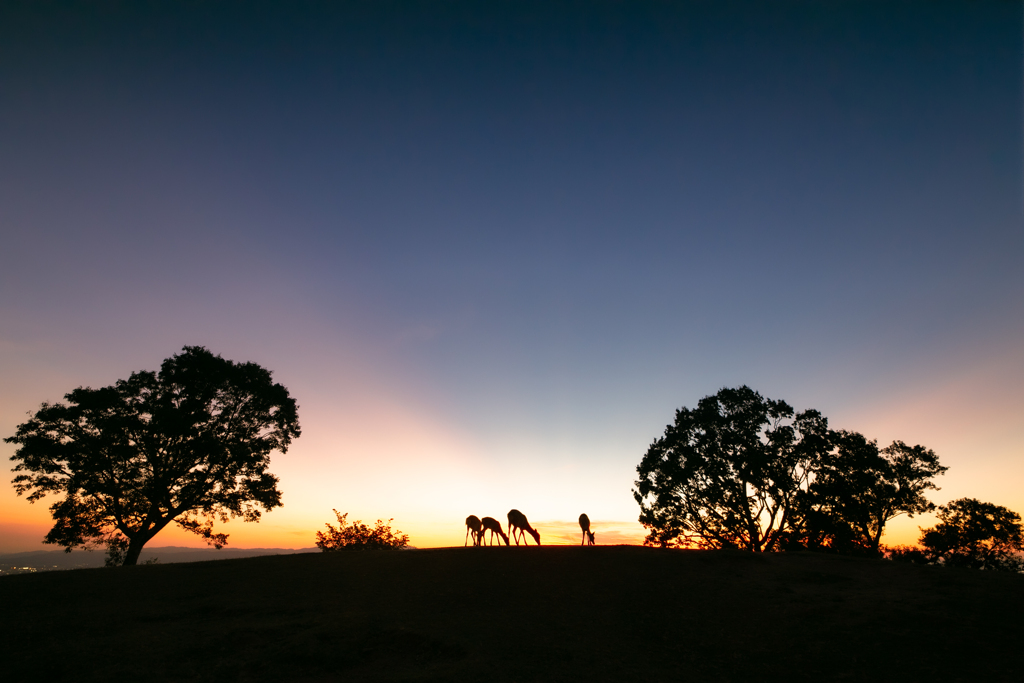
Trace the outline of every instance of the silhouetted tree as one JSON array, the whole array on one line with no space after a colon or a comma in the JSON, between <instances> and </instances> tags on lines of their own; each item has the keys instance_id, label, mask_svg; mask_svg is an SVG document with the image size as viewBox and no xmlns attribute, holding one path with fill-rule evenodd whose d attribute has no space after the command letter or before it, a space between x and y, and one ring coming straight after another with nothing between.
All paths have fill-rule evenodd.
<instances>
[{"instance_id":1,"label":"silhouetted tree","mask_svg":"<svg viewBox=\"0 0 1024 683\"><path fill-rule=\"evenodd\" d=\"M106 543L109 563L135 565L145 544L172 521L218 548L227 543L227 535L213 532L213 522L239 516L246 521L258 522L261 512L282 505L277 477L267 472L271 451L286 451L292 439L300 436L296 404L284 386L272 382L270 372L255 363L233 363L201 347L184 347L183 352L164 361L159 373L143 371L102 389L78 388L65 396L66 403L45 404L6 441L20 445L14 456L15 489L33 503L51 493L63 496L50 507L55 523L43 541L70 549Z\"/></svg>"},{"instance_id":2,"label":"silhouetted tree","mask_svg":"<svg viewBox=\"0 0 1024 683\"><path fill-rule=\"evenodd\" d=\"M910 447L899 440L881 450L875 442L856 432L836 431L829 434L830 448L822 453L814 465L809 487L798 498L794 520L794 534L799 544L809 548L829 548L838 552L849 552L879 555L881 538L887 521L902 514L910 516L933 510L935 506L925 498L924 491L937 488L931 480L949 469L940 465L934 452L921 446Z\"/></svg>"},{"instance_id":3,"label":"silhouetted tree","mask_svg":"<svg viewBox=\"0 0 1024 683\"><path fill-rule=\"evenodd\" d=\"M949 566L1008 571L1024 571L1024 563L1019 554L1024 548L1024 531L1018 514L1004 507L970 498L961 498L939 507L938 515L940 522L934 527L923 531L919 541L931 560Z\"/></svg>"},{"instance_id":4,"label":"silhouetted tree","mask_svg":"<svg viewBox=\"0 0 1024 683\"><path fill-rule=\"evenodd\" d=\"M641 508L640 520L649 531L645 544L718 548L733 547L758 552L775 548L790 527L795 497L806 488L813 464L828 445L827 420L813 409L797 414L786 402L766 399L747 386L732 389L727 388L700 400L696 409L678 409L674 423L667 426L664 435L653 443L639 465L634 496Z\"/></svg>"},{"instance_id":5,"label":"silhouetted tree","mask_svg":"<svg viewBox=\"0 0 1024 683\"><path fill-rule=\"evenodd\" d=\"M401 549L409 544L409 536L397 530L392 530L390 524L393 518L385 522L379 518L372 529L358 520L350 524L347 520L347 513L343 514L334 509L339 526L335 527L326 522L327 532L316 532L316 546L325 552L356 550L380 550Z\"/></svg>"}]
</instances>

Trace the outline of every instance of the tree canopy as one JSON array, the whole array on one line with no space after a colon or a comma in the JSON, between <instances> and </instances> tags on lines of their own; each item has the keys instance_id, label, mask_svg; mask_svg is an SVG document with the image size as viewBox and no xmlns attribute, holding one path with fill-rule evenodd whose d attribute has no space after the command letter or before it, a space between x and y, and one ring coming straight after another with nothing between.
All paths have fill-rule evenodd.
<instances>
[{"instance_id":1,"label":"tree canopy","mask_svg":"<svg viewBox=\"0 0 1024 683\"><path fill-rule=\"evenodd\" d=\"M910 516L934 510L934 505L923 495L926 490L937 488L931 480L948 469L940 465L934 452L921 446L909 446L901 441L896 441L886 448L879 449L877 443L856 432L844 431L829 431L829 448L821 453L813 465L808 487L798 498L791 539L798 545L809 548L827 548L840 552L879 554L881 537L888 521L902 514Z\"/></svg>"},{"instance_id":2,"label":"tree canopy","mask_svg":"<svg viewBox=\"0 0 1024 683\"><path fill-rule=\"evenodd\" d=\"M791 524L790 516L795 496L805 488L812 460L827 445L827 421L814 409L797 414L786 402L766 399L746 385L735 389L727 388L700 400L696 409L679 408L674 424L667 425L664 435L653 443L639 465L634 496L641 508L640 520L649 530L647 542L670 546L733 547L759 552L774 548Z\"/></svg>"},{"instance_id":3,"label":"tree canopy","mask_svg":"<svg viewBox=\"0 0 1024 683\"><path fill-rule=\"evenodd\" d=\"M640 520L648 530L647 544L712 548L736 547L757 552L792 547L878 554L885 523L898 515L930 511L934 506L923 496L926 490L936 488L931 479L945 471L932 450L898 441L883 449L857 432L829 430L827 419L814 409L797 413L784 401L768 399L748 387L727 388L700 400L696 409L681 408L663 436L653 442L637 468L634 496L641 508Z\"/></svg>"},{"instance_id":4,"label":"tree canopy","mask_svg":"<svg viewBox=\"0 0 1024 683\"><path fill-rule=\"evenodd\" d=\"M78 388L64 396L66 403L46 403L6 441L20 446L10 460L17 462L13 483L18 494L33 502L53 493L62 497L49 507L55 523L43 541L70 549L106 544L112 563L135 564L144 545L172 521L218 548L227 543L227 535L213 532L214 521L240 517L247 521L258 522L262 513L282 504L277 477L267 471L271 452L286 452L292 440L300 435L296 403L284 386L273 382L269 371L254 363L233 363L201 347L187 347L164 361L159 372L142 371L103 389Z\"/></svg>"},{"instance_id":5,"label":"tree canopy","mask_svg":"<svg viewBox=\"0 0 1024 683\"><path fill-rule=\"evenodd\" d=\"M923 531L919 541L931 561L950 566L1009 571L1024 571L1024 561L1019 554L1024 550L1024 529L1018 514L1004 507L970 498L961 498L939 507L937 515L940 521L935 527Z\"/></svg>"},{"instance_id":6,"label":"tree canopy","mask_svg":"<svg viewBox=\"0 0 1024 683\"><path fill-rule=\"evenodd\" d=\"M347 522L348 513L339 513L335 508L334 512L338 522L338 528L327 522L327 532L316 532L316 544L323 552L365 550L379 550L400 549L408 546L409 536L399 531L391 529L390 522L394 520L389 518L388 522L378 519L373 529L358 520L351 523Z\"/></svg>"}]
</instances>

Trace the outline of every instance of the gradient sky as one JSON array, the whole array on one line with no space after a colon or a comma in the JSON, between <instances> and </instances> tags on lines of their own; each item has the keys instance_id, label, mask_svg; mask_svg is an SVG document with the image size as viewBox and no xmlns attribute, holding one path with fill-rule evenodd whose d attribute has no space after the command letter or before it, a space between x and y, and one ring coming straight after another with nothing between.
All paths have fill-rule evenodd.
<instances>
[{"instance_id":1,"label":"gradient sky","mask_svg":"<svg viewBox=\"0 0 1024 683\"><path fill-rule=\"evenodd\" d=\"M203 345L231 360L260 362L298 399L303 435L287 454L272 457L285 502L258 525L228 524L233 547L308 547L334 507L364 521L390 517L420 547L460 544L467 514L503 518L510 507L522 509L549 541L579 542L577 516L587 511L602 542L634 542L643 537L631 491L637 463L678 409L726 386L746 385L887 444L895 438L933 448L949 469L933 502L972 496L1024 512L1024 258L1022 6L1017 2L597 3L3 3L0 18L0 435L9 436L31 411L79 386L105 386L138 370L153 370L184 345ZM36 549L49 524L46 504L30 505L7 484L0 487L0 552ZM893 522L885 542L913 542L929 516ZM188 533L165 531L151 545L202 545ZM0 443L4 463L15 447Z\"/></svg>"}]
</instances>

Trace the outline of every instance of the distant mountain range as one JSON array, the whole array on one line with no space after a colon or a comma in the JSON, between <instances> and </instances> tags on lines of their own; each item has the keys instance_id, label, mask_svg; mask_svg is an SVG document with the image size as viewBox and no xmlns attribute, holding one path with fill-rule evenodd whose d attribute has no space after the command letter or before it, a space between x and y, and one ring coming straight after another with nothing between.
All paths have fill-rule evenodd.
<instances>
[{"instance_id":1,"label":"distant mountain range","mask_svg":"<svg viewBox=\"0 0 1024 683\"><path fill-rule=\"evenodd\" d=\"M104 550L66 552L59 550L42 550L17 553L0 554L0 575L11 573L29 571L45 571L80 568L104 567L105 555ZM249 549L225 548L218 550L211 548L195 548L168 546L164 547L144 548L140 558L140 564L155 558L161 564L244 558L249 557L271 555L286 555L303 553L320 552L317 548L288 549L278 548L259 548Z\"/></svg>"}]
</instances>

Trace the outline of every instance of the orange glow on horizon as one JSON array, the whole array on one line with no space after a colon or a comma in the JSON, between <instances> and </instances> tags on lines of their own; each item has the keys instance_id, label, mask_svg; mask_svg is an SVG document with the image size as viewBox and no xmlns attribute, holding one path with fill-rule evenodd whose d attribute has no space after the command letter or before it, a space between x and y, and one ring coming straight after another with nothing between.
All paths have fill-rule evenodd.
<instances>
[{"instance_id":1,"label":"orange glow on horizon","mask_svg":"<svg viewBox=\"0 0 1024 683\"><path fill-rule=\"evenodd\" d=\"M254 524L237 521L217 525L217 530L230 534L228 548L246 549L267 548L296 549L315 548L315 532L324 529L325 520L317 524L299 527L263 522ZM58 550L57 546L44 545L41 541L51 526L47 514L44 519L7 520L0 528L0 553L23 552L33 550ZM466 528L460 520L441 525L403 524L397 519L392 522L392 528L410 535L410 546L422 549L463 546ZM647 532L638 522L596 520L590 525L596 536L596 545L642 545ZM542 546L572 546L581 544L582 533L577 522L552 520L531 523L540 532ZM883 538L884 545L915 545L920 534L918 527L928 527L935 523L932 519L899 517L891 521ZM200 538L171 524L149 543L150 547L172 546L194 548L209 548ZM507 523L502 519L502 529L507 531ZM366 524L376 520L362 519ZM533 545L533 539L528 539L528 545Z\"/></svg>"},{"instance_id":2,"label":"orange glow on horizon","mask_svg":"<svg viewBox=\"0 0 1024 683\"><path fill-rule=\"evenodd\" d=\"M466 514L493 515L506 528L506 512L513 507L525 511L546 545L578 545L582 536L575 518L584 510L591 516L598 544L642 544L644 528L635 521L637 510L629 490L645 445L601 438L600 447L567 436L561 441L514 431L477 433L446 421L445 415L372 385L370 379L345 375L339 367L317 376L324 381L301 389L303 434L286 454L273 454L270 471L281 478L284 506L265 515L259 524L216 524L217 530L229 534L229 548L314 548L314 534L333 520L332 507L366 523L393 517L392 527L410 535L410 544L423 548L460 546L464 542ZM986 393L1015 391L1014 377L1002 371L1018 354L1012 351L980 360L958 374L934 379L929 386L913 385L900 394L830 412L830 425L857 430L885 445L895 438L933 448L951 471L936 480L941 489L927 494L937 505L966 495L1024 512L1024 502L1015 483L1024 475L1024 462L1018 456L1023 415L1009 398L992 410ZM50 525L49 498L31 505L8 485L0 487L0 553L56 548L40 544ZM935 525L935 515L903 516L890 521L882 542L888 545L915 545L923 527ZM171 524L151 544L205 548L202 540ZM53 386L66 389L82 380L44 375ZM14 400L9 397L0 400L9 409L6 433L13 433ZM343 384L350 388L341 398L324 388ZM54 399L60 392L35 388L41 398ZM12 455L14 447L0 443L0 457Z\"/></svg>"}]
</instances>

